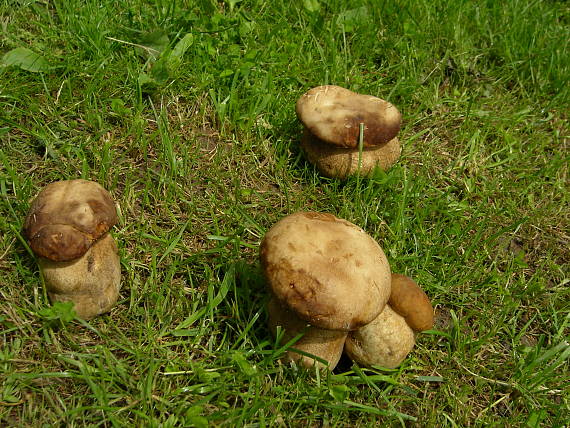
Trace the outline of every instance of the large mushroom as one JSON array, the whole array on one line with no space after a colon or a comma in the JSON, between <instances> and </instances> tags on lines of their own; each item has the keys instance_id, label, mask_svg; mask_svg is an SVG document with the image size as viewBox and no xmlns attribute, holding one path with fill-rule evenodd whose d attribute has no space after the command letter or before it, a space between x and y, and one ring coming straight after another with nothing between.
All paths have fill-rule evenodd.
<instances>
[{"instance_id":1,"label":"large mushroom","mask_svg":"<svg viewBox=\"0 0 570 428\"><path fill-rule=\"evenodd\" d=\"M386 306L377 318L367 325L349 333L345 345L346 354L354 361L365 366L377 365L388 368L395 368L403 361L415 345L415 337L418 332L430 329L433 325L433 310L428 297L412 279L404 275L398 274L392 274L392 290L390 298Z\"/></svg>"},{"instance_id":2,"label":"large mushroom","mask_svg":"<svg viewBox=\"0 0 570 428\"><path fill-rule=\"evenodd\" d=\"M285 340L289 340L305 329L305 335L294 347L304 352L317 356L329 363L329 369L333 369L341 355L346 334L367 324L377 317L388 301L391 289L391 276L388 261L380 246L358 226L329 214L310 212L298 212L282 219L267 232L261 244L260 255L263 272L273 299L269 306L269 316L270 328L275 332L277 325L281 325L286 331ZM285 357L307 366L314 365L314 359L298 354L291 350Z\"/></svg>"},{"instance_id":3,"label":"large mushroom","mask_svg":"<svg viewBox=\"0 0 570 428\"><path fill-rule=\"evenodd\" d=\"M387 170L399 159L401 148L397 137L401 124L401 114L394 105L377 97L359 94L338 86L326 85L313 88L301 96L296 104L296 114L305 127L301 145L309 161L314 164L327 177L345 178L357 173L363 176L370 176L376 167ZM362 138L362 151L360 151L361 126L363 127Z\"/></svg>"},{"instance_id":4,"label":"large mushroom","mask_svg":"<svg viewBox=\"0 0 570 428\"><path fill-rule=\"evenodd\" d=\"M117 220L115 205L109 193L97 183L81 179L53 182L40 192L32 203L25 222L24 231L30 246L38 258L38 263L43 276L48 294L52 301L73 302L75 311L80 318L89 319L110 310L115 304L119 295L120 281L120 264L117 246L112 236L108 232Z\"/></svg>"},{"instance_id":5,"label":"large mushroom","mask_svg":"<svg viewBox=\"0 0 570 428\"><path fill-rule=\"evenodd\" d=\"M336 366L344 349L352 360L364 366L378 365L388 368L397 367L414 347L416 333L432 328L433 322L433 310L427 296L415 282L405 275L391 273L387 259L379 245L358 226L329 214L310 212L298 212L282 219L267 232L261 243L260 255L262 268L271 295L268 307L270 329L275 336L280 326L284 331L281 340L281 346L300 336L297 341L285 352L284 359L308 367L323 367L322 360L331 371Z\"/></svg>"}]
</instances>

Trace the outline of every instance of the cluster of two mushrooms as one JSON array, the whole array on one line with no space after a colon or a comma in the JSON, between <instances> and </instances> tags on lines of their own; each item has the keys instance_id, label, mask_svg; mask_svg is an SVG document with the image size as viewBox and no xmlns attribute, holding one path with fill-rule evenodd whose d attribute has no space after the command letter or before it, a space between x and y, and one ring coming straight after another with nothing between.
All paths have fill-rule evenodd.
<instances>
[{"instance_id":1,"label":"cluster of two mushrooms","mask_svg":"<svg viewBox=\"0 0 570 428\"><path fill-rule=\"evenodd\" d=\"M38 257L38 263L43 276L48 294L52 302L73 302L75 311L80 318L89 319L108 311L114 306L118 298L121 278L119 257L117 245L109 232L110 228L117 222L117 217L115 205L109 193L97 183L80 179L54 182L45 187L32 202L28 215L25 221L24 232L31 248Z\"/></svg>"},{"instance_id":2,"label":"cluster of two mushrooms","mask_svg":"<svg viewBox=\"0 0 570 428\"><path fill-rule=\"evenodd\" d=\"M373 96L359 94L344 88L332 85L326 85L313 88L301 96L296 104L296 114L304 126L304 133L301 142L301 146L308 159L323 175L333 178L344 178L354 174L370 177L376 168L387 170L399 159L401 148L397 136L401 126L401 115L397 108L389 102Z\"/></svg>"},{"instance_id":3,"label":"cluster of two mushrooms","mask_svg":"<svg viewBox=\"0 0 570 428\"><path fill-rule=\"evenodd\" d=\"M386 257L379 245L358 226L329 214L310 212L299 212L283 218L268 231L261 244L260 253L262 268L271 296L268 306L270 328L275 336L279 326L284 332L280 344L287 343L301 334L301 338L285 353L285 359L308 367L321 365L323 360L331 371L339 361L344 350L353 361L365 366L377 365L389 368L398 366L415 345L415 333L432 328L433 310L425 293L411 280L403 275L392 274Z\"/></svg>"}]
</instances>

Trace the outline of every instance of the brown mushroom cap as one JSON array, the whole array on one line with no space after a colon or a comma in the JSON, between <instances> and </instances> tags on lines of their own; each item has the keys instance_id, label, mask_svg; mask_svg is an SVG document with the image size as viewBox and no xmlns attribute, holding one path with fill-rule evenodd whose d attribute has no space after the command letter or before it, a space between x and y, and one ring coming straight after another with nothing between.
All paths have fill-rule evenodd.
<instances>
[{"instance_id":1,"label":"brown mushroom cap","mask_svg":"<svg viewBox=\"0 0 570 428\"><path fill-rule=\"evenodd\" d=\"M296 104L296 112L299 119L309 131L319 139L327 143L341 147L358 147L360 130L360 123L365 123L363 143L364 147L376 146L386 143L391 140L398 134L401 124L401 115L396 107L390 103L374 96L358 94L347 89L332 85L326 85L313 88L300 97Z\"/></svg>"},{"instance_id":2,"label":"brown mushroom cap","mask_svg":"<svg viewBox=\"0 0 570 428\"><path fill-rule=\"evenodd\" d=\"M393 310L403 317L411 328L417 332L432 329L434 321L433 309L428 297L422 289L410 278L404 275L392 273L392 288L389 303Z\"/></svg>"},{"instance_id":3,"label":"brown mushroom cap","mask_svg":"<svg viewBox=\"0 0 570 428\"><path fill-rule=\"evenodd\" d=\"M305 355L300 354L291 349L286 351L284 358L285 362L292 361L305 367L310 368L314 366L321 368L327 367L329 370L333 370L336 366L342 355L345 341L348 333L344 331L328 330L322 329L312 326L299 318L292 312L282 307L276 299L272 297L268 303L267 308L269 317L268 320L269 327L274 337L276 336L278 326L283 327L284 333L279 345L283 345L302 333L304 335L291 347L320 358L328 362L328 366L323 365L320 361Z\"/></svg>"},{"instance_id":4,"label":"brown mushroom cap","mask_svg":"<svg viewBox=\"0 0 570 428\"><path fill-rule=\"evenodd\" d=\"M52 302L60 301L65 302L70 301L74 302L74 309L80 318L89 319L108 311L114 306L118 298L121 278L120 267L120 260L116 243L110 233L98 240L80 257L71 261L57 262L44 258L38 260L45 283L47 291Z\"/></svg>"},{"instance_id":5,"label":"brown mushroom cap","mask_svg":"<svg viewBox=\"0 0 570 428\"><path fill-rule=\"evenodd\" d=\"M305 129L301 142L301 146L310 162L315 165L320 172L327 177L344 179L351 175L358 173L362 176L370 176L376 167L385 171L395 164L399 157L401 152L401 147L398 138L394 138L383 145L363 148L359 166L359 152L358 148L344 148L327 144L320 140Z\"/></svg>"},{"instance_id":6,"label":"brown mushroom cap","mask_svg":"<svg viewBox=\"0 0 570 428\"><path fill-rule=\"evenodd\" d=\"M353 330L370 322L382 311L390 295L391 272L387 259L379 245L358 226L329 214L310 212L299 212L281 219L266 234L261 244L260 255L263 271L271 291L281 304L315 327L334 330Z\"/></svg>"},{"instance_id":7,"label":"brown mushroom cap","mask_svg":"<svg viewBox=\"0 0 570 428\"><path fill-rule=\"evenodd\" d=\"M81 179L53 182L42 190L31 204L30 210L25 222L24 232L33 251L38 255L54 261L66 261L75 259L83 255L95 241L108 231L118 221L114 203L109 193L98 183Z\"/></svg>"},{"instance_id":8,"label":"brown mushroom cap","mask_svg":"<svg viewBox=\"0 0 570 428\"><path fill-rule=\"evenodd\" d=\"M376 365L388 368L395 368L401 363L413 348L415 343L415 336L413 330L409 327L404 318L397 314L388 304L377 318L365 326L355 331L349 333L345 343L345 350L348 356L354 361L364 366L369 366Z\"/></svg>"}]
</instances>

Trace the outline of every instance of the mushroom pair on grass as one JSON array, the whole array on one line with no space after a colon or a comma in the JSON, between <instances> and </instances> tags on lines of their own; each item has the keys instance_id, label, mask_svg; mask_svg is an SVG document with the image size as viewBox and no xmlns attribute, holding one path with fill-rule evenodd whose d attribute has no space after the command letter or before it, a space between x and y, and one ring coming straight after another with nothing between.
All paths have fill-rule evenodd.
<instances>
[{"instance_id":1,"label":"mushroom pair on grass","mask_svg":"<svg viewBox=\"0 0 570 428\"><path fill-rule=\"evenodd\" d=\"M108 231L117 221L117 215L114 203L109 193L97 183L81 179L52 182L40 192L32 203L27 217L25 221L24 232L31 248L38 257L38 263L43 276L48 294L52 302L73 302L75 311L80 318L89 319L108 311L115 305L119 294L121 274L117 244Z\"/></svg>"},{"instance_id":2,"label":"mushroom pair on grass","mask_svg":"<svg viewBox=\"0 0 570 428\"><path fill-rule=\"evenodd\" d=\"M313 88L301 96L296 104L296 114L305 127L301 142L301 146L309 161L315 165L323 175L334 178L344 178L354 174L370 176L376 167L387 171L398 159L402 150L397 136L401 125L401 115L397 108L389 102L373 96L359 94L344 88L332 85L326 85Z\"/></svg>"},{"instance_id":3,"label":"mushroom pair on grass","mask_svg":"<svg viewBox=\"0 0 570 428\"><path fill-rule=\"evenodd\" d=\"M310 212L298 212L282 219L269 230L262 241L260 251L261 264L271 296L268 306L269 326L275 336L279 326L285 331L280 344L285 344L302 334L301 338L286 353L284 359L307 367L327 365L330 371L336 366L344 350L351 359L364 366L378 365L389 368L398 366L415 345L415 333L432 328L433 312L429 299L416 283L404 275L392 274L387 258L379 245L358 226L329 214Z\"/></svg>"}]
</instances>

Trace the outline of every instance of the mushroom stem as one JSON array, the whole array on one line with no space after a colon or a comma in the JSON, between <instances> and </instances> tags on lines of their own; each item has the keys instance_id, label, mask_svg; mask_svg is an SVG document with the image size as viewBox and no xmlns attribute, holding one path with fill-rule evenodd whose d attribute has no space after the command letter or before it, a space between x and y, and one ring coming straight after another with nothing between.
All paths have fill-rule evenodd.
<instances>
[{"instance_id":1,"label":"mushroom stem","mask_svg":"<svg viewBox=\"0 0 570 428\"><path fill-rule=\"evenodd\" d=\"M386 171L392 167L400 157L401 149L400 143L397 137L382 145L370 147L363 147L361 151L356 148L335 147L322 141L305 129L304 133L301 140L301 146L309 162L315 165L322 174L327 177L344 179L351 175L356 174L363 177L368 177L372 175L376 167Z\"/></svg>"},{"instance_id":2,"label":"mushroom stem","mask_svg":"<svg viewBox=\"0 0 570 428\"><path fill-rule=\"evenodd\" d=\"M71 261L59 262L40 257L38 261L51 302L59 301L64 302L70 301L74 303L74 308L78 316L83 319L89 319L108 311L114 306L119 296L120 280L120 262L116 242L108 232L92 245L82 257Z\"/></svg>"},{"instance_id":3,"label":"mushroom stem","mask_svg":"<svg viewBox=\"0 0 570 428\"><path fill-rule=\"evenodd\" d=\"M268 313L269 317L268 322L270 329L275 338L277 334L277 327L280 326L284 329L284 334L279 345L283 345L300 334L304 335L292 345L292 349L287 350L282 358L286 362L294 362L302 367L313 368L311 367L334 369L340 360L347 335L347 331L328 330L315 327L297 317L293 312L282 307L273 296L267 306ZM321 361L299 353L294 350L298 350L316 357L328 362L328 365L324 365Z\"/></svg>"}]
</instances>

